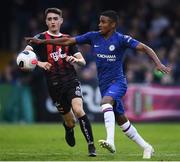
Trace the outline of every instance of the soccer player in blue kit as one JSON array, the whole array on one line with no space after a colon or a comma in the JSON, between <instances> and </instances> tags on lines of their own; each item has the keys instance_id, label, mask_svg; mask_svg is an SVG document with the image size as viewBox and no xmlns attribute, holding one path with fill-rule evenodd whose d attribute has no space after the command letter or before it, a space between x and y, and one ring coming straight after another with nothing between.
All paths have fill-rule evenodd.
<instances>
[{"instance_id":1,"label":"soccer player in blue kit","mask_svg":"<svg viewBox=\"0 0 180 162\"><path fill-rule=\"evenodd\" d=\"M116 12L111 10L101 12L99 23L99 31L88 32L82 35L79 35L75 37L51 39L47 40L42 40L34 38L25 38L32 43L37 43L65 45L84 44L90 44L93 50L96 55L96 62L98 74L98 78L100 90L102 96L101 107L104 114L104 119L106 130L107 136L106 140L99 140L100 146L108 150L112 153L116 151L114 142L115 120L124 133L128 137L140 146L143 150L143 159L150 159L154 152L153 147L141 137L134 126L133 126L125 115L125 114L122 102L122 98L125 94L127 89L127 84L125 76L123 72L123 61L124 53L127 48L131 48L142 52L147 54L154 62L158 70L164 73L169 73L172 69L163 65L160 61L155 53L151 48L144 44L134 39L127 35L116 32L116 28L118 23L118 16Z\"/></svg>"}]
</instances>

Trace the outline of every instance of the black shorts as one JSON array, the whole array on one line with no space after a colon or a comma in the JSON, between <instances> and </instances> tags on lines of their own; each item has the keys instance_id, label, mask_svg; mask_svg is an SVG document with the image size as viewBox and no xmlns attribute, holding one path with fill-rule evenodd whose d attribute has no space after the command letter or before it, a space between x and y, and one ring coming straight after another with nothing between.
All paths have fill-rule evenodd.
<instances>
[{"instance_id":1,"label":"black shorts","mask_svg":"<svg viewBox=\"0 0 180 162\"><path fill-rule=\"evenodd\" d=\"M51 98L52 98L53 102L59 111L62 107L63 111L60 111L61 114L65 114L69 112L70 111L72 106L71 103L73 98L82 98L81 88L80 86L80 82L78 81L71 81L73 82L68 82L68 84L64 85L60 84L59 82L55 82L48 84L49 93Z\"/></svg>"}]
</instances>

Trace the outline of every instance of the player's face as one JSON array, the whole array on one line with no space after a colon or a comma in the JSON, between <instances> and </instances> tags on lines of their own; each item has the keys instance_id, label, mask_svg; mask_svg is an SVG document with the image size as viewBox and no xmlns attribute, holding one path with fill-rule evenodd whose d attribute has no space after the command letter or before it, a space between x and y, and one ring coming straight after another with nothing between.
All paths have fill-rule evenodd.
<instances>
[{"instance_id":1,"label":"player's face","mask_svg":"<svg viewBox=\"0 0 180 162\"><path fill-rule=\"evenodd\" d=\"M112 32L114 30L115 26L115 22L112 21L109 17L105 16L100 16L99 25L99 30L102 35L105 35Z\"/></svg>"},{"instance_id":2,"label":"player's face","mask_svg":"<svg viewBox=\"0 0 180 162\"><path fill-rule=\"evenodd\" d=\"M46 19L46 23L48 27L48 29L49 31L55 34L58 34L62 23L63 23L63 18L61 18L58 14L52 13L48 13Z\"/></svg>"}]
</instances>

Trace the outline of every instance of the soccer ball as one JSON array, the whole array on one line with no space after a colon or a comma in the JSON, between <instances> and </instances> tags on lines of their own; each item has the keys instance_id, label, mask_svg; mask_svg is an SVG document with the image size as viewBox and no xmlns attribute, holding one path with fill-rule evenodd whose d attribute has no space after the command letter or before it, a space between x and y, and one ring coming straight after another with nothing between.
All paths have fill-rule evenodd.
<instances>
[{"instance_id":1,"label":"soccer ball","mask_svg":"<svg viewBox=\"0 0 180 162\"><path fill-rule=\"evenodd\" d=\"M36 66L38 61L36 55L33 51L27 50L20 52L17 57L16 61L18 66L22 69L27 70L31 70L35 69Z\"/></svg>"}]
</instances>

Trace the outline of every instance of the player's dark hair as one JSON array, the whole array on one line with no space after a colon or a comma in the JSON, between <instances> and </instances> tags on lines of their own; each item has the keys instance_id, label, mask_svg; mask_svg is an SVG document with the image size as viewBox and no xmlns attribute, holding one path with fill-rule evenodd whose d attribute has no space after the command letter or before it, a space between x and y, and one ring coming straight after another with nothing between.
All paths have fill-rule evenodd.
<instances>
[{"instance_id":1,"label":"player's dark hair","mask_svg":"<svg viewBox=\"0 0 180 162\"><path fill-rule=\"evenodd\" d=\"M62 16L62 10L61 10L57 8L47 8L45 11L45 18L46 18L48 13L53 13L58 14L61 18Z\"/></svg>"},{"instance_id":2,"label":"player's dark hair","mask_svg":"<svg viewBox=\"0 0 180 162\"><path fill-rule=\"evenodd\" d=\"M116 11L112 10L109 10L102 12L100 15L108 17L115 22L116 22L116 25L118 23L119 19L119 17Z\"/></svg>"}]
</instances>

